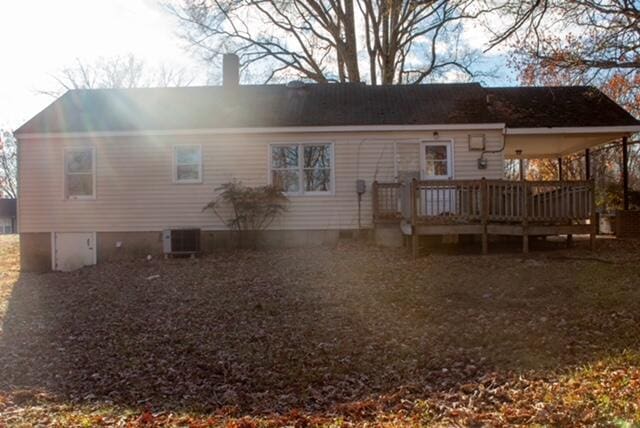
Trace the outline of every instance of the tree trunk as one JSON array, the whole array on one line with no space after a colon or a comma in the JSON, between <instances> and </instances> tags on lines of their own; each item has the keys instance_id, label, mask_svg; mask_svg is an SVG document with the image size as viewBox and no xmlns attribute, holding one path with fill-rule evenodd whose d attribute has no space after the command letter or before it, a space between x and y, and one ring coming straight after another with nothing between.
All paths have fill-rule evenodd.
<instances>
[{"instance_id":1,"label":"tree trunk","mask_svg":"<svg viewBox=\"0 0 640 428\"><path fill-rule=\"evenodd\" d=\"M350 82L360 82L361 79L359 70L358 59L358 53L356 37L354 4L352 0L345 0L344 6L345 10L344 29L344 54L343 59Z\"/></svg>"}]
</instances>

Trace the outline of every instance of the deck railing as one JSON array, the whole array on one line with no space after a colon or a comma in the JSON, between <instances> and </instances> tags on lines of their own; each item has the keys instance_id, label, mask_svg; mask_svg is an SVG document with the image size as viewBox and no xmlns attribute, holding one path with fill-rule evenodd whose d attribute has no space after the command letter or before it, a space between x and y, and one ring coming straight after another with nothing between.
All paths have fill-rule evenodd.
<instances>
[{"instance_id":1,"label":"deck railing","mask_svg":"<svg viewBox=\"0 0 640 428\"><path fill-rule=\"evenodd\" d=\"M432 181L416 181L410 184L414 187L415 202L414 206L417 222L424 222L446 224L466 223L480 221L482 212L482 185L481 181L465 180L434 180Z\"/></svg>"},{"instance_id":2,"label":"deck railing","mask_svg":"<svg viewBox=\"0 0 640 428\"><path fill-rule=\"evenodd\" d=\"M533 222L556 221L572 221L589 219L594 209L593 190L593 183L590 181L574 181L572 182L560 181L554 182L534 182L529 185L528 219Z\"/></svg>"},{"instance_id":3,"label":"deck railing","mask_svg":"<svg viewBox=\"0 0 640 428\"><path fill-rule=\"evenodd\" d=\"M373 215L375 222L388 222L398 221L403 217L400 210L401 192L404 184L395 182L385 183L374 181L372 187L372 193Z\"/></svg>"},{"instance_id":4,"label":"deck railing","mask_svg":"<svg viewBox=\"0 0 640 428\"><path fill-rule=\"evenodd\" d=\"M488 223L551 223L555 224L576 222L592 218L595 209L594 202L593 181L528 181L484 180L446 180L414 181L407 183L385 183L373 182L373 205L374 221L398 221L403 218L413 224L451 224Z\"/></svg>"}]
</instances>

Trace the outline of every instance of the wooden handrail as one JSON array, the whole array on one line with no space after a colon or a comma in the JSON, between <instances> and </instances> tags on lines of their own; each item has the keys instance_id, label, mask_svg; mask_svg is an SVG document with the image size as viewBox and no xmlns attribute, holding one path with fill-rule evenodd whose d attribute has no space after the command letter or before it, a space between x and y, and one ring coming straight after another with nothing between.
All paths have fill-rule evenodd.
<instances>
[{"instance_id":1,"label":"wooden handrail","mask_svg":"<svg viewBox=\"0 0 640 428\"><path fill-rule=\"evenodd\" d=\"M402 218L399 206L401 199L400 191L403 183L381 183L376 180L372 184L372 207L373 217L375 222L393 222L398 221Z\"/></svg>"},{"instance_id":2,"label":"wooden handrail","mask_svg":"<svg viewBox=\"0 0 640 428\"><path fill-rule=\"evenodd\" d=\"M414 180L409 183L405 193L401 191L403 183L386 183L374 182L372 199L374 220L398 221L402 218L401 201L406 200L405 218L410 224L429 223L454 224L475 222L486 224L494 222L526 223L555 222L567 222L591 219L593 211L594 189L593 181L514 181L487 179L475 180Z\"/></svg>"},{"instance_id":3,"label":"wooden handrail","mask_svg":"<svg viewBox=\"0 0 640 428\"><path fill-rule=\"evenodd\" d=\"M418 187L450 187L453 185L478 185L481 180L416 180Z\"/></svg>"},{"instance_id":4,"label":"wooden handrail","mask_svg":"<svg viewBox=\"0 0 640 428\"><path fill-rule=\"evenodd\" d=\"M588 186L593 180L552 180L548 181L542 180L531 180L519 181L496 179L487 179L486 181L489 183L510 183L519 184L526 183L534 185L546 185L551 186L556 185L562 185L566 184L571 185L584 185Z\"/></svg>"},{"instance_id":5,"label":"wooden handrail","mask_svg":"<svg viewBox=\"0 0 640 428\"><path fill-rule=\"evenodd\" d=\"M412 253L415 258L419 251L419 235L429 228L446 233L457 233L456 225L469 225L464 233L482 233L482 253L488 253L488 234L494 232L491 225L506 225L506 231L523 235L523 252L528 252L529 233L537 233L550 227L559 233L568 233L567 243L574 230L589 231L592 249L595 245L597 222L594 180L564 181L514 181L487 179L477 180L414 180L403 183L381 183L374 180L372 198L374 221L399 221L403 218L410 227ZM587 219L590 227L585 229Z\"/></svg>"}]
</instances>

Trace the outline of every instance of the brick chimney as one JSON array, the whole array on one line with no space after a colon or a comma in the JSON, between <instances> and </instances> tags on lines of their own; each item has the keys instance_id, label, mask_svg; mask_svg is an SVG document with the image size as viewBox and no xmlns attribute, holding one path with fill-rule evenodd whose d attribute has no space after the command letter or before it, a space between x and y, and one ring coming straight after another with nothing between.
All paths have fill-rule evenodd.
<instances>
[{"instance_id":1,"label":"brick chimney","mask_svg":"<svg viewBox=\"0 0 640 428\"><path fill-rule=\"evenodd\" d=\"M239 57L235 54L223 54L223 87L226 89L233 89L239 87Z\"/></svg>"}]
</instances>

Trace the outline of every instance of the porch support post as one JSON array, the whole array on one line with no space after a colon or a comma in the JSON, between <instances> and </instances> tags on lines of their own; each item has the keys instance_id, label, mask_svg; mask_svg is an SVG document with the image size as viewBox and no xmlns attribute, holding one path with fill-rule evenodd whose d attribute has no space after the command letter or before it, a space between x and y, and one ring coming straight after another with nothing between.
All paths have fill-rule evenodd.
<instances>
[{"instance_id":1,"label":"porch support post","mask_svg":"<svg viewBox=\"0 0 640 428\"><path fill-rule=\"evenodd\" d=\"M591 166L590 149L588 148L586 149L585 150L585 179L590 181L591 177Z\"/></svg>"},{"instance_id":2,"label":"porch support post","mask_svg":"<svg viewBox=\"0 0 640 428\"><path fill-rule=\"evenodd\" d=\"M562 157L558 157L557 161L558 163L558 180L561 181L563 180L563 161Z\"/></svg>"},{"instance_id":3,"label":"porch support post","mask_svg":"<svg viewBox=\"0 0 640 428\"><path fill-rule=\"evenodd\" d=\"M589 184L590 196L591 201L590 214L590 224L591 228L590 235L590 243L591 251L595 251L596 247L596 240L598 229L598 216L596 211L595 190L595 181L591 180Z\"/></svg>"},{"instance_id":4,"label":"porch support post","mask_svg":"<svg viewBox=\"0 0 640 428\"><path fill-rule=\"evenodd\" d=\"M622 173L623 195L623 207L624 211L629 210L629 200L628 165L628 139L625 135L622 139Z\"/></svg>"},{"instance_id":5,"label":"porch support post","mask_svg":"<svg viewBox=\"0 0 640 428\"><path fill-rule=\"evenodd\" d=\"M522 185L523 189L522 212L522 235L523 253L527 254L529 251L529 241L528 222L529 200L529 183L525 182Z\"/></svg>"},{"instance_id":6,"label":"porch support post","mask_svg":"<svg viewBox=\"0 0 640 428\"><path fill-rule=\"evenodd\" d=\"M482 254L488 254L488 225L489 203L487 184L485 177L481 179L480 189L481 211L482 237L481 235L482 243Z\"/></svg>"},{"instance_id":7,"label":"porch support post","mask_svg":"<svg viewBox=\"0 0 640 428\"><path fill-rule=\"evenodd\" d=\"M411 190L410 194L411 204L411 232L412 230L411 243L412 256L414 260L418 257L419 249L419 238L417 224L417 200L418 195L417 188L417 180L414 178L411 183Z\"/></svg>"},{"instance_id":8,"label":"porch support post","mask_svg":"<svg viewBox=\"0 0 640 428\"><path fill-rule=\"evenodd\" d=\"M525 177L524 164L524 160L521 156L519 159L519 169L520 181L524 181Z\"/></svg>"}]
</instances>

